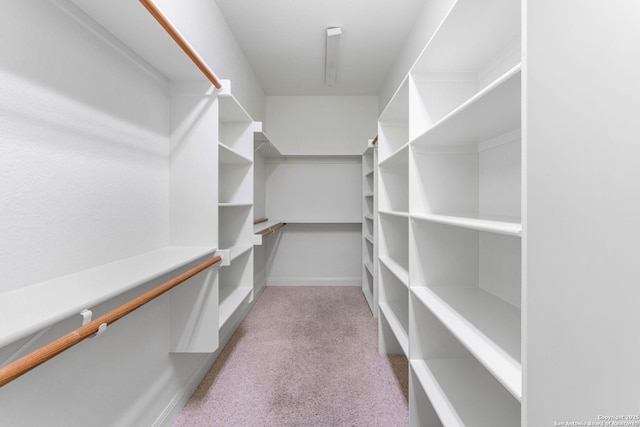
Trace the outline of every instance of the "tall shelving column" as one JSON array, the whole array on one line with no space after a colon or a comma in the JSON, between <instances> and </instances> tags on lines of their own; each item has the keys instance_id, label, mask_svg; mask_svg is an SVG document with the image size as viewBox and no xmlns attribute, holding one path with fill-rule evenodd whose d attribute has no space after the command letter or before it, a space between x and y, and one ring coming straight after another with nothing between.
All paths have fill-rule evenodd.
<instances>
[{"instance_id":1,"label":"tall shelving column","mask_svg":"<svg viewBox=\"0 0 640 427\"><path fill-rule=\"evenodd\" d=\"M228 338L238 320L234 315L241 316L243 306L251 302L253 297L253 128L253 120L230 92L230 82L225 80L222 91L218 94L219 161L219 247L228 253L219 274L219 333L221 342Z\"/></svg>"},{"instance_id":2,"label":"tall shelving column","mask_svg":"<svg viewBox=\"0 0 640 427\"><path fill-rule=\"evenodd\" d=\"M363 196L362 243L363 257L362 280L362 290L371 310L373 317L378 317L378 281L376 272L378 263L377 256L377 245L376 240L377 234L375 229L377 222L375 219L377 215L377 199L375 196L377 192L377 149L370 139L368 149L362 154L363 186Z\"/></svg>"},{"instance_id":3,"label":"tall shelving column","mask_svg":"<svg viewBox=\"0 0 640 427\"><path fill-rule=\"evenodd\" d=\"M378 130L378 210L377 239L378 243L379 337L379 351L383 354L403 354L408 357L409 353L408 326L409 275L408 270L408 237L409 217L408 166L409 134L408 85L406 79L380 116Z\"/></svg>"},{"instance_id":4,"label":"tall shelving column","mask_svg":"<svg viewBox=\"0 0 640 427\"><path fill-rule=\"evenodd\" d=\"M409 259L410 425L520 426L522 393L521 330L521 142L520 1L494 0L480 3L467 0L458 0L452 7L414 65L405 83L408 87L409 145Z\"/></svg>"}]
</instances>

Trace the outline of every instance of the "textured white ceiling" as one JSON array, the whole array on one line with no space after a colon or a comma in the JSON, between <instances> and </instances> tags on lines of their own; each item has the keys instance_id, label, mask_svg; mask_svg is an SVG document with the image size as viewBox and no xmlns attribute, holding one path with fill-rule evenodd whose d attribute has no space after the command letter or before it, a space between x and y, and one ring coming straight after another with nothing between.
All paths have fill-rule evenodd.
<instances>
[{"instance_id":1,"label":"textured white ceiling","mask_svg":"<svg viewBox=\"0 0 640 427\"><path fill-rule=\"evenodd\" d=\"M425 0L216 0L267 95L377 95L399 52ZM324 86L325 33L327 27L342 27L342 33L337 82L334 87Z\"/></svg>"}]
</instances>

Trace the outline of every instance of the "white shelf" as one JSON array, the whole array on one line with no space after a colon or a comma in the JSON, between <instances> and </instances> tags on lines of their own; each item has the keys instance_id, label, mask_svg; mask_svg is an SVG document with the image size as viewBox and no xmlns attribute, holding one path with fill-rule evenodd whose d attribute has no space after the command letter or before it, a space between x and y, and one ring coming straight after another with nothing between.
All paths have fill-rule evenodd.
<instances>
[{"instance_id":1,"label":"white shelf","mask_svg":"<svg viewBox=\"0 0 640 427\"><path fill-rule=\"evenodd\" d=\"M406 357L408 356L409 346L409 342L408 333L395 313L393 308L389 303L381 302L379 304L380 311L384 316L395 336L403 351Z\"/></svg>"},{"instance_id":2,"label":"white shelf","mask_svg":"<svg viewBox=\"0 0 640 427\"><path fill-rule=\"evenodd\" d=\"M266 137L262 132L254 132L254 157L256 154L266 158L280 158L283 156L279 151Z\"/></svg>"},{"instance_id":3,"label":"white shelf","mask_svg":"<svg viewBox=\"0 0 640 427\"><path fill-rule=\"evenodd\" d=\"M401 265L390 257L384 255L380 255L379 259L407 288L409 285L409 274L407 270Z\"/></svg>"},{"instance_id":4,"label":"white shelf","mask_svg":"<svg viewBox=\"0 0 640 427\"><path fill-rule=\"evenodd\" d=\"M472 359L439 359L426 361L418 360L411 360L410 365L443 425L449 427L462 427L466 426L483 427L511 427L520 425L520 404L504 390L478 362Z\"/></svg>"},{"instance_id":5,"label":"white shelf","mask_svg":"<svg viewBox=\"0 0 640 427\"><path fill-rule=\"evenodd\" d=\"M436 288L412 287L412 292L489 371L520 401L522 394L522 369L520 361L521 345L520 317L522 312L517 308L478 288L466 287L440 287Z\"/></svg>"},{"instance_id":6,"label":"white shelf","mask_svg":"<svg viewBox=\"0 0 640 427\"><path fill-rule=\"evenodd\" d=\"M372 193L368 193L370 194L365 194L364 197L371 198L375 197L374 196L374 194Z\"/></svg>"},{"instance_id":7,"label":"white shelf","mask_svg":"<svg viewBox=\"0 0 640 427\"><path fill-rule=\"evenodd\" d=\"M365 264L364 265L367 270L373 275L374 274L373 267L372 263L368 261L363 263Z\"/></svg>"},{"instance_id":8,"label":"white shelf","mask_svg":"<svg viewBox=\"0 0 640 427\"><path fill-rule=\"evenodd\" d=\"M484 215L451 215L429 214L412 214L410 218L426 221L462 227L476 230L496 233L519 237L521 236L522 228L520 218L514 217L507 217Z\"/></svg>"},{"instance_id":9,"label":"white shelf","mask_svg":"<svg viewBox=\"0 0 640 427\"><path fill-rule=\"evenodd\" d=\"M250 165L253 163L253 160L235 151L231 148L219 141L219 162L225 164Z\"/></svg>"},{"instance_id":10,"label":"white shelf","mask_svg":"<svg viewBox=\"0 0 640 427\"><path fill-rule=\"evenodd\" d=\"M0 299L0 347L15 341L68 317L79 313L83 310L93 307L125 292L168 273L173 272L198 259L213 255L217 249L210 247L167 247L135 256L4 293Z\"/></svg>"},{"instance_id":11,"label":"white shelf","mask_svg":"<svg viewBox=\"0 0 640 427\"><path fill-rule=\"evenodd\" d=\"M438 424L432 405L444 426L515 426L520 424L520 402L522 395L521 333L522 313L518 306L521 298L522 172L522 125L521 4L507 0L458 0L453 2L404 80L379 118L378 220L379 266L381 301L392 305L380 307L390 325L380 323L380 352L400 351L392 335L402 337L399 326L406 316L411 329L411 353L420 357L452 357L440 360L412 360L411 365L418 378L410 394L412 424ZM421 285L481 284L476 287L417 287ZM404 306L402 283L409 287L410 306Z\"/></svg>"},{"instance_id":12,"label":"white shelf","mask_svg":"<svg viewBox=\"0 0 640 427\"><path fill-rule=\"evenodd\" d=\"M249 114L230 92L230 84L228 80L224 80L223 83L223 92L219 93L218 97L219 107L219 120L223 122L253 122L253 120Z\"/></svg>"},{"instance_id":13,"label":"white shelf","mask_svg":"<svg viewBox=\"0 0 640 427\"><path fill-rule=\"evenodd\" d=\"M282 221L288 224L361 224L363 220L359 219L347 219L325 220L315 220L311 219L295 220L291 220L287 219Z\"/></svg>"},{"instance_id":14,"label":"white shelf","mask_svg":"<svg viewBox=\"0 0 640 427\"><path fill-rule=\"evenodd\" d=\"M240 244L225 248L220 248L222 249L230 251L229 252L230 261L234 260L241 255L253 248L252 244Z\"/></svg>"},{"instance_id":15,"label":"white shelf","mask_svg":"<svg viewBox=\"0 0 640 427\"><path fill-rule=\"evenodd\" d=\"M441 119L432 127L420 135L411 142L412 145L428 145L432 144L447 145L476 144L496 136L512 131L521 127L521 64L519 64Z\"/></svg>"},{"instance_id":16,"label":"white shelf","mask_svg":"<svg viewBox=\"0 0 640 427\"><path fill-rule=\"evenodd\" d=\"M372 170L369 171L365 173L365 177L368 177L373 175L374 171Z\"/></svg>"},{"instance_id":17,"label":"white shelf","mask_svg":"<svg viewBox=\"0 0 640 427\"><path fill-rule=\"evenodd\" d=\"M222 208L229 208L248 207L253 206L253 203L251 202L246 202L244 203L219 203L218 206Z\"/></svg>"},{"instance_id":18,"label":"white shelf","mask_svg":"<svg viewBox=\"0 0 640 427\"><path fill-rule=\"evenodd\" d=\"M457 1L451 9L411 70L418 73L431 72L473 72L481 75L498 65L500 53L504 54L505 47L520 39L521 28L520 24L521 16L520 2L505 0L485 0L480 4L474 1Z\"/></svg>"},{"instance_id":19,"label":"white shelf","mask_svg":"<svg viewBox=\"0 0 640 427\"><path fill-rule=\"evenodd\" d=\"M407 212L398 211L378 210L379 214L393 216L405 218L407 218L409 217L409 213Z\"/></svg>"},{"instance_id":20,"label":"white shelf","mask_svg":"<svg viewBox=\"0 0 640 427\"><path fill-rule=\"evenodd\" d=\"M379 162L379 168L392 168L397 166L400 164L407 164L407 159L402 159L400 156L403 152L409 148L410 142L408 141L394 151L387 157Z\"/></svg>"},{"instance_id":21,"label":"white shelf","mask_svg":"<svg viewBox=\"0 0 640 427\"><path fill-rule=\"evenodd\" d=\"M259 234L266 231L271 228L283 223L283 221L273 220L269 220L258 224L254 224L253 227L254 234Z\"/></svg>"},{"instance_id":22,"label":"white shelf","mask_svg":"<svg viewBox=\"0 0 640 427\"><path fill-rule=\"evenodd\" d=\"M219 307L219 329L222 329L225 324L229 319L250 295L252 291L252 287L241 286L232 290L230 294L226 295L221 299Z\"/></svg>"},{"instance_id":23,"label":"white shelf","mask_svg":"<svg viewBox=\"0 0 640 427\"><path fill-rule=\"evenodd\" d=\"M367 234L365 234L364 237L367 240L372 244L375 244L372 236L371 236Z\"/></svg>"}]
</instances>

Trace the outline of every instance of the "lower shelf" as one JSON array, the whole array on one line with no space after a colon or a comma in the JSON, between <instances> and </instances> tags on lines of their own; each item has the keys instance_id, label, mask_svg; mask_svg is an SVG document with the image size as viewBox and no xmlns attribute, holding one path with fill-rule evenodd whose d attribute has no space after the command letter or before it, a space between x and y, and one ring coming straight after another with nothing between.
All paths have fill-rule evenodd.
<instances>
[{"instance_id":1,"label":"lower shelf","mask_svg":"<svg viewBox=\"0 0 640 427\"><path fill-rule=\"evenodd\" d=\"M380 255L379 260L406 286L410 285L409 284L409 275L407 269L390 257L385 255ZM408 265L408 261L403 264Z\"/></svg>"},{"instance_id":2,"label":"lower shelf","mask_svg":"<svg viewBox=\"0 0 640 427\"><path fill-rule=\"evenodd\" d=\"M369 289L363 287L362 290L368 305L372 312L373 312L373 295Z\"/></svg>"},{"instance_id":3,"label":"lower shelf","mask_svg":"<svg viewBox=\"0 0 640 427\"><path fill-rule=\"evenodd\" d=\"M92 307L124 293L136 287L169 273L181 273L189 263L215 255L216 248L210 247L180 247L173 246L162 248L43 282L1 294L0 302L0 347L15 341L66 318L79 313L84 309Z\"/></svg>"},{"instance_id":4,"label":"lower shelf","mask_svg":"<svg viewBox=\"0 0 640 427\"><path fill-rule=\"evenodd\" d=\"M379 305L380 311L385 318L390 327L393 332L405 355L408 357L409 351L409 343L408 334L400 319L396 315L393 309L390 304L381 302Z\"/></svg>"},{"instance_id":5,"label":"lower shelf","mask_svg":"<svg viewBox=\"0 0 640 427\"><path fill-rule=\"evenodd\" d=\"M229 261L232 261L244 254L253 248L253 244L240 244L232 246L225 248L221 248L221 250L228 250L229 252Z\"/></svg>"},{"instance_id":6,"label":"lower shelf","mask_svg":"<svg viewBox=\"0 0 640 427\"><path fill-rule=\"evenodd\" d=\"M418 379L440 420L444 426L505 427L511 427L520 425L520 403L511 395L474 359L440 359L438 360L411 360L410 365L411 369ZM420 407L414 410L420 411Z\"/></svg>"},{"instance_id":7,"label":"lower shelf","mask_svg":"<svg viewBox=\"0 0 640 427\"><path fill-rule=\"evenodd\" d=\"M452 287L431 288L415 287L411 290L415 297L430 310L469 351L476 356L516 398L520 399L522 395L522 372L520 360L520 310L478 288Z\"/></svg>"},{"instance_id":8,"label":"lower shelf","mask_svg":"<svg viewBox=\"0 0 640 427\"><path fill-rule=\"evenodd\" d=\"M220 295L219 310L219 328L220 330L233 314L242 304L247 297L249 297L252 291L252 287L246 287L242 286L234 289L227 295ZM221 288L221 293L223 292Z\"/></svg>"}]
</instances>

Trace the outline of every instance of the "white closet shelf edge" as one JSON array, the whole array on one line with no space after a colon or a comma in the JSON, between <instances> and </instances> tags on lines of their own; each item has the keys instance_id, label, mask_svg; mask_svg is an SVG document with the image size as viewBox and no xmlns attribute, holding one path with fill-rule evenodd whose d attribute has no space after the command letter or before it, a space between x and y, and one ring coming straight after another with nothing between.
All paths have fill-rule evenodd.
<instances>
[{"instance_id":1,"label":"white closet shelf edge","mask_svg":"<svg viewBox=\"0 0 640 427\"><path fill-rule=\"evenodd\" d=\"M408 358L409 352L409 340L407 332L398 318L394 312L390 304L385 302L379 302L380 311L384 316L386 320L394 334L404 353Z\"/></svg>"},{"instance_id":2,"label":"white closet shelf edge","mask_svg":"<svg viewBox=\"0 0 640 427\"><path fill-rule=\"evenodd\" d=\"M433 291L425 287L412 287L411 291L420 302L436 316L440 321L516 399L521 400L522 396L522 367L520 362L511 355L520 344L520 338L519 333L520 321L514 326L518 329L515 333L508 328L503 330L494 326L507 324L511 325L514 318L519 310L506 308L509 304L500 301L496 298L478 298L478 292L489 295L483 291L469 288L466 294L464 288L456 288L460 295L450 296L451 301L454 306L468 304L470 300L480 306L476 308L476 313L467 312L461 313L455 310L448 302ZM480 330L466 317L473 317L475 321L481 320ZM510 352L506 351L508 347Z\"/></svg>"},{"instance_id":3,"label":"white closet shelf edge","mask_svg":"<svg viewBox=\"0 0 640 427\"><path fill-rule=\"evenodd\" d=\"M520 405L515 399L491 379L490 374L476 361L472 359L451 359L417 360L410 360L410 367L418 379L421 386L427 395L443 425L463 427L469 425L481 427L512 427L520 424ZM463 408L465 412L459 412L455 408Z\"/></svg>"},{"instance_id":4,"label":"white closet shelf edge","mask_svg":"<svg viewBox=\"0 0 640 427\"><path fill-rule=\"evenodd\" d=\"M466 215L450 214L452 215L432 214L411 214L412 219L420 220L455 226L477 230L507 235L516 237L520 237L522 232L522 226L519 217L506 217L483 215L476 215L470 214Z\"/></svg>"},{"instance_id":5,"label":"white closet shelf edge","mask_svg":"<svg viewBox=\"0 0 640 427\"><path fill-rule=\"evenodd\" d=\"M252 291L252 287L239 286L230 293L224 300L219 303L219 329L223 328L225 324L242 304Z\"/></svg>"},{"instance_id":6,"label":"white closet shelf edge","mask_svg":"<svg viewBox=\"0 0 640 427\"><path fill-rule=\"evenodd\" d=\"M213 247L189 247L169 246L113 262L7 292L0 295L0 348L82 311L88 309L163 275L179 269L192 262L213 255L217 249Z\"/></svg>"},{"instance_id":7,"label":"white closet shelf edge","mask_svg":"<svg viewBox=\"0 0 640 427\"><path fill-rule=\"evenodd\" d=\"M409 275L407 270L400 264L389 256L385 255L380 255L379 258L380 262L388 268L405 286L409 287Z\"/></svg>"}]
</instances>

